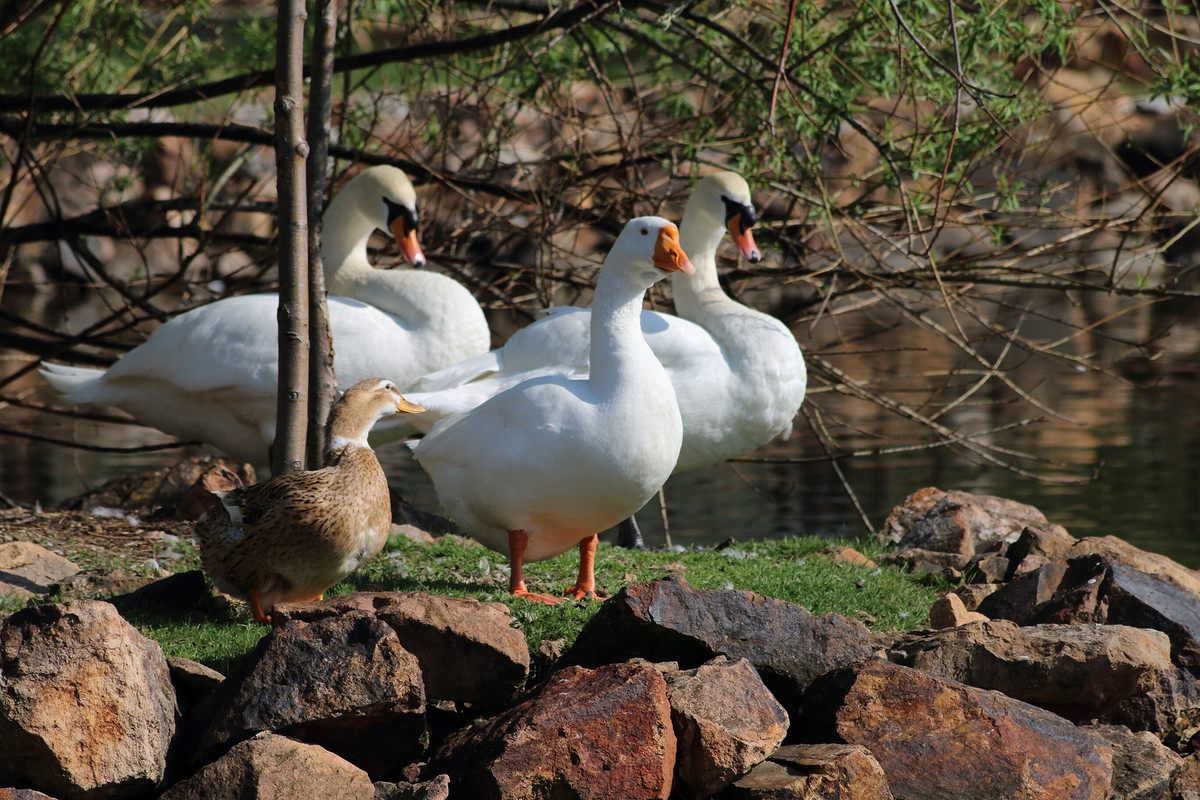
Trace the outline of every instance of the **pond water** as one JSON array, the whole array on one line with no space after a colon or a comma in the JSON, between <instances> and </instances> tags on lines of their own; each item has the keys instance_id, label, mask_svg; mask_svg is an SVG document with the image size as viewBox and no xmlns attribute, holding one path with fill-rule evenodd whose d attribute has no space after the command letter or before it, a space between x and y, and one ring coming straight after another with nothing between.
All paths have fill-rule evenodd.
<instances>
[{"instance_id":1,"label":"pond water","mask_svg":"<svg viewBox=\"0 0 1200 800\"><path fill-rule=\"evenodd\" d=\"M809 414L798 416L792 437L759 450L751 459L674 476L664 488L668 528L656 500L637 515L648 544L713 544L724 540L803 535L858 537L868 533L863 516L876 528L908 493L927 486L994 494L1035 505L1076 536L1113 534L1145 549L1164 553L1191 567L1200 569L1200 380L1199 335L1189 309L1176 309L1172 348L1140 363L1134 374L1108 375L1030 360L1010 373L1019 385L1070 421L1013 401L1012 392L992 381L939 420L955 430L971 432L1002 431L977 438L995 447L1037 456L1010 460L1041 477L1031 477L963 456L962 448L923 448L842 458L830 463L808 419L816 420L843 450L916 445L930 438L902 419L810 379ZM5 434L0 437L0 492L15 501L51 505L115 476L175 462L180 450L126 454L89 452ZM956 374L939 347L915 334L903 334L905 346L881 362L880 353L838 355L835 347L797 326L802 345L860 379L867 379L901 397L915 384L927 385L931 376ZM0 408L0 427L44 437L126 447L163 442L166 437L139 427L78 420L10 407ZM433 511L439 507L431 485L401 445L379 449L392 486L418 507ZM48 402L53 397L35 373L7 386L4 393ZM9 375L28 360L10 355L4 372Z\"/></svg>"}]
</instances>

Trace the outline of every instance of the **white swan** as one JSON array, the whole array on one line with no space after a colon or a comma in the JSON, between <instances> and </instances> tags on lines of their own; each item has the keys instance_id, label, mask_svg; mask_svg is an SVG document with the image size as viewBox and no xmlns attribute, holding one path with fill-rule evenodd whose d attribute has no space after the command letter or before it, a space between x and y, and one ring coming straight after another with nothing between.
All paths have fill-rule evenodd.
<instances>
[{"instance_id":1,"label":"white swan","mask_svg":"<svg viewBox=\"0 0 1200 800\"><path fill-rule=\"evenodd\" d=\"M738 174L725 171L711 174L700 181L689 198L680 227L680 242L695 266L695 273L670 276L677 316L643 310L640 323L649 345L667 370L675 389L684 426L683 441L676 472L704 467L749 453L780 435L787 436L806 393L806 366L795 337L780 320L732 300L720 287L715 256L726 230L731 234L742 256L754 263L760 258L750 230L757 220L748 185ZM514 334L503 347L423 377L408 387L405 396L428 410L422 414L405 416L403 423L425 432L440 418L466 410L519 381L550 372L587 373L589 310L564 306Z\"/></svg>"},{"instance_id":2,"label":"white swan","mask_svg":"<svg viewBox=\"0 0 1200 800\"><path fill-rule=\"evenodd\" d=\"M426 263L416 238L415 192L406 174L393 166L375 166L360 173L333 198L324 215L321 247L329 294L329 305L336 380L344 387L370 377L385 376L403 389L418 376L488 351L490 333L480 305L466 288L448 276L421 270L375 270L368 260L367 242L375 228L392 231L405 258L416 267ZM278 372L276 294L255 294L221 300L181 314L155 330L149 338L106 370L44 363L39 370L68 402L117 407L141 423L181 438L206 442L232 457L264 465L274 437Z\"/></svg>"},{"instance_id":3,"label":"white swan","mask_svg":"<svg viewBox=\"0 0 1200 800\"><path fill-rule=\"evenodd\" d=\"M590 322L591 369L588 376L546 375L521 382L461 415L444 419L413 447L416 459L431 477L442 506L460 527L487 546L510 557L510 592L540 602L557 602L559 598L528 592L523 577L523 562L547 559L579 545L581 569L571 594L577 600L594 592L593 562L598 533L633 514L658 490L676 465L683 429L671 382L639 330L639 314L646 289L670 271L692 271L674 225L658 217L644 217L628 222L606 258L598 279Z\"/></svg>"}]
</instances>

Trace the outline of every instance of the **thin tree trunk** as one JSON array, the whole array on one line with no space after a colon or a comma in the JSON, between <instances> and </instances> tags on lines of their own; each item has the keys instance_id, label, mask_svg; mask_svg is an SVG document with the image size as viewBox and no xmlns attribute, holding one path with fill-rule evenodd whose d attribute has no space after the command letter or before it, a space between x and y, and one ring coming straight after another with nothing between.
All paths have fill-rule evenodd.
<instances>
[{"instance_id":1,"label":"thin tree trunk","mask_svg":"<svg viewBox=\"0 0 1200 800\"><path fill-rule=\"evenodd\" d=\"M303 31L306 14L304 0L279 0L277 16L275 132L279 225L279 376L276 433L271 455L272 474L278 475L304 468L308 389L308 325L307 222L305 187L305 162L308 149L303 126Z\"/></svg>"},{"instance_id":2,"label":"thin tree trunk","mask_svg":"<svg viewBox=\"0 0 1200 800\"><path fill-rule=\"evenodd\" d=\"M311 151L307 166L307 184L309 231L308 240L308 273L310 344L309 355L309 403L307 449L309 464L315 466L321 464L325 447L325 423L333 402L336 383L322 260L320 249L332 109L333 64L336 29L337 0L318 0L317 4L311 68L308 126L308 139Z\"/></svg>"}]
</instances>

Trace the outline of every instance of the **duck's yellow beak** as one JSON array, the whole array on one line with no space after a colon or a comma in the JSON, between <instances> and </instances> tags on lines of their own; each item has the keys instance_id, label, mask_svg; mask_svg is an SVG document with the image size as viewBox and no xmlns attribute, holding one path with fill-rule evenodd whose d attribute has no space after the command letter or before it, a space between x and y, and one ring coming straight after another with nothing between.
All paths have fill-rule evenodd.
<instances>
[{"instance_id":1,"label":"duck's yellow beak","mask_svg":"<svg viewBox=\"0 0 1200 800\"><path fill-rule=\"evenodd\" d=\"M652 260L655 266L666 272L681 272L685 274L693 274L695 269L680 245L678 230L674 224L668 224L659 231Z\"/></svg>"},{"instance_id":2,"label":"duck's yellow beak","mask_svg":"<svg viewBox=\"0 0 1200 800\"><path fill-rule=\"evenodd\" d=\"M415 227L409 227L403 216L398 216L390 223L390 229L399 246L403 258L414 267L421 267L425 265L426 260L418 241Z\"/></svg>"},{"instance_id":3,"label":"duck's yellow beak","mask_svg":"<svg viewBox=\"0 0 1200 800\"><path fill-rule=\"evenodd\" d=\"M425 411L425 408L402 398L397 404L397 411L403 413L421 413Z\"/></svg>"}]
</instances>

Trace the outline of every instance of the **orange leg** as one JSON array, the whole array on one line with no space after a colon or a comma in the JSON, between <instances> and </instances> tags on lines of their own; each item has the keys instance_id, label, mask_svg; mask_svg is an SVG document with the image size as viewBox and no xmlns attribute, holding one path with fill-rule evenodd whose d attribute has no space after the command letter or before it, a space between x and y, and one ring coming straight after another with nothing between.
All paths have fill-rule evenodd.
<instances>
[{"instance_id":1,"label":"orange leg","mask_svg":"<svg viewBox=\"0 0 1200 800\"><path fill-rule=\"evenodd\" d=\"M595 599L594 563L598 540L598 534L593 535L581 541L579 545L580 561L578 576L575 585L567 590L567 594L573 599L580 600L588 597Z\"/></svg>"},{"instance_id":2,"label":"orange leg","mask_svg":"<svg viewBox=\"0 0 1200 800\"><path fill-rule=\"evenodd\" d=\"M271 625L271 621L270 617L264 613L261 602L261 595L258 590L252 589L248 591L251 608L256 623Z\"/></svg>"},{"instance_id":3,"label":"orange leg","mask_svg":"<svg viewBox=\"0 0 1200 800\"><path fill-rule=\"evenodd\" d=\"M555 597L548 595L529 592L526 587L523 577L523 565L524 555L528 542L528 536L524 530L509 530L509 554L511 570L509 591L512 595L533 601L549 604L556 604L562 602L564 598Z\"/></svg>"}]
</instances>

